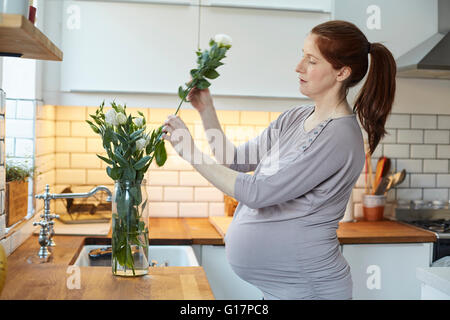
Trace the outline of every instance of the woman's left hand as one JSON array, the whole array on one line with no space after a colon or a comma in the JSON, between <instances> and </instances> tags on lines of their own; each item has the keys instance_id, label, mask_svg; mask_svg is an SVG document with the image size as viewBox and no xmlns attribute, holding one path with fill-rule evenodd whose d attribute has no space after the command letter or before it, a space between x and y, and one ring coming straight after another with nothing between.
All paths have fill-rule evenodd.
<instances>
[{"instance_id":1,"label":"woman's left hand","mask_svg":"<svg viewBox=\"0 0 450 320\"><path fill-rule=\"evenodd\" d=\"M194 141L190 132L186 125L180 117L175 115L169 115L164 124L162 131L163 133L162 138L170 142L173 147L178 154L184 159L190 163L192 163L194 156L195 152L197 149L195 145Z\"/></svg>"}]
</instances>

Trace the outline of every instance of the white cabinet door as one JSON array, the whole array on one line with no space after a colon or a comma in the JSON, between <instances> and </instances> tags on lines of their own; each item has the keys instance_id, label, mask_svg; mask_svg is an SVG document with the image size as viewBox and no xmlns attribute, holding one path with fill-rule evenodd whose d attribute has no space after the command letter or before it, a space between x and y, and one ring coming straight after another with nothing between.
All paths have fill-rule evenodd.
<instances>
[{"instance_id":1,"label":"white cabinet door","mask_svg":"<svg viewBox=\"0 0 450 320\"><path fill-rule=\"evenodd\" d=\"M228 262L226 258L224 246L203 245L201 254L202 266L205 272L214 295L215 299L222 300L226 299L235 300L261 300L263 296L262 292L252 285L244 281L235 274Z\"/></svg>"},{"instance_id":2,"label":"white cabinet door","mask_svg":"<svg viewBox=\"0 0 450 320\"><path fill-rule=\"evenodd\" d=\"M291 11L255 9L244 9L228 7L202 7L200 17L200 48L207 48L209 40L216 34L224 33L229 35L233 40L233 44L224 61L225 65L221 66L217 70L222 76L214 80L212 93L218 95L227 95L273 97L285 97L302 98L299 88L298 75L294 70L301 58L301 52L306 35L315 25L329 20L329 13L311 13Z\"/></svg>"},{"instance_id":3,"label":"white cabinet door","mask_svg":"<svg viewBox=\"0 0 450 320\"><path fill-rule=\"evenodd\" d=\"M430 267L432 255L432 243L409 243L407 244L354 244L343 245L343 255L350 265L353 282L353 299L420 299L421 293L420 281L416 277L416 267Z\"/></svg>"}]
</instances>

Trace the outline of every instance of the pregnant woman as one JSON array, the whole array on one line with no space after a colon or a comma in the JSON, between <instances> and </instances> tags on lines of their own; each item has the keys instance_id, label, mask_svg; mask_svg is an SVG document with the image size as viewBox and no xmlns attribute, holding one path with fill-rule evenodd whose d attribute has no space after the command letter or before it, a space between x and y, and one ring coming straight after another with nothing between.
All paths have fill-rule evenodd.
<instances>
[{"instance_id":1,"label":"pregnant woman","mask_svg":"<svg viewBox=\"0 0 450 320\"><path fill-rule=\"evenodd\" d=\"M217 162L201 152L194 144L185 123L177 116L170 115L164 125L164 138L170 142L180 156L191 163L196 170L222 192L237 199L239 203L225 238L226 252L229 263L238 276L259 288L264 294L264 299L352 299L352 281L350 268L340 251L336 232L353 188L364 167L365 158L363 137L358 121L367 133L371 154L386 132L384 126L394 100L396 67L395 61L390 51L380 43L369 43L364 34L352 23L336 20L320 24L313 28L303 43L302 56L295 70L299 76L299 91L315 103L293 107L283 112L257 137L237 147L226 138L220 126L209 90L193 89L187 98L200 113L205 130ZM348 90L360 82L367 73L367 78L352 108L347 101ZM182 137L174 133L180 130L187 133ZM245 172L255 171L252 175Z\"/></svg>"}]
</instances>

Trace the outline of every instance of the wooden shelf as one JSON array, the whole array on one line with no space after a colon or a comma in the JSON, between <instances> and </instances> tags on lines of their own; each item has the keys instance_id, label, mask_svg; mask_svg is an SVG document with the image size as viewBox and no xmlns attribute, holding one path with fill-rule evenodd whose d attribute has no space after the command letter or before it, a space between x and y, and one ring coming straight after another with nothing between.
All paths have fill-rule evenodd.
<instances>
[{"instance_id":1,"label":"wooden shelf","mask_svg":"<svg viewBox=\"0 0 450 320\"><path fill-rule=\"evenodd\" d=\"M44 34L22 15L5 14L1 14L0 21L0 56L11 56L32 59L62 61L63 59L63 54L56 45L53 44Z\"/></svg>"}]
</instances>

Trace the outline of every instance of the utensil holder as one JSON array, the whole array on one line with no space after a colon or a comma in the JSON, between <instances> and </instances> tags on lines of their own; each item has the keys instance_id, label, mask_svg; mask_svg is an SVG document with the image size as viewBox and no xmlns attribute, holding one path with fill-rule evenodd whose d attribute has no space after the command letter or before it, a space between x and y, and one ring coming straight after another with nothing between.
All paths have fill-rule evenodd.
<instances>
[{"instance_id":1,"label":"utensil holder","mask_svg":"<svg viewBox=\"0 0 450 320\"><path fill-rule=\"evenodd\" d=\"M384 214L384 210L386 202L386 195L379 195L363 194L363 214L366 221L378 221L383 220Z\"/></svg>"}]
</instances>

